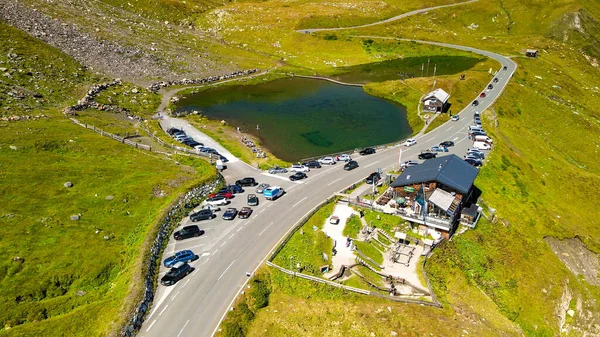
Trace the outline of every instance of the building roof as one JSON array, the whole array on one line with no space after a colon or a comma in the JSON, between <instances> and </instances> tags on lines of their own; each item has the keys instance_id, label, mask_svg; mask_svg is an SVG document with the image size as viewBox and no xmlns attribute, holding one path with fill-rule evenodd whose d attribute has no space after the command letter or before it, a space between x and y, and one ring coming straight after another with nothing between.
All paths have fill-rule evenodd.
<instances>
[{"instance_id":1,"label":"building roof","mask_svg":"<svg viewBox=\"0 0 600 337\"><path fill-rule=\"evenodd\" d=\"M477 204L472 204L468 207L466 207L462 209L461 214L469 216L474 217L476 216L479 210L479 206L475 205Z\"/></svg>"},{"instance_id":2,"label":"building roof","mask_svg":"<svg viewBox=\"0 0 600 337\"><path fill-rule=\"evenodd\" d=\"M436 188L427 201L431 202L439 207L445 211L447 211L450 207L455 198L452 194L439 188Z\"/></svg>"},{"instance_id":3,"label":"building roof","mask_svg":"<svg viewBox=\"0 0 600 337\"><path fill-rule=\"evenodd\" d=\"M455 155L449 155L427 160L423 163L418 165L409 167L392 183L391 187L399 187L432 181L436 181L452 188L463 194L467 193L470 189L479 172L480 171Z\"/></svg>"},{"instance_id":4,"label":"building roof","mask_svg":"<svg viewBox=\"0 0 600 337\"><path fill-rule=\"evenodd\" d=\"M526 53L537 53L538 51L539 50L531 49L526 49Z\"/></svg>"},{"instance_id":5,"label":"building roof","mask_svg":"<svg viewBox=\"0 0 600 337\"><path fill-rule=\"evenodd\" d=\"M448 100L450 96L448 93L447 93L442 89L438 88L426 95L423 100L424 101L434 98L440 101L445 104Z\"/></svg>"}]
</instances>

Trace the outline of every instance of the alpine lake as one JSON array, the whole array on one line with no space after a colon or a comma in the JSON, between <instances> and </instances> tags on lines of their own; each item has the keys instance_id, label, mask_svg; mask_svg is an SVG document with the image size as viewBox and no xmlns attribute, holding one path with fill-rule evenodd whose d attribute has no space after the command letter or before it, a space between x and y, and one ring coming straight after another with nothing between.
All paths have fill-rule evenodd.
<instances>
[{"instance_id":1,"label":"alpine lake","mask_svg":"<svg viewBox=\"0 0 600 337\"><path fill-rule=\"evenodd\" d=\"M352 150L365 147L395 142L408 137L413 133L407 121L405 107L394 102L366 94L361 87L342 85L322 80L293 77L252 85L228 85L210 88L182 98L177 104L176 113L196 111L211 119L225 121L230 125L259 138L262 145L279 158L290 162L294 162L306 158ZM404 72L399 71L398 61L392 60L385 64L379 64L361 68L331 78L342 80L351 80L355 83L399 79L402 75L414 77L407 70L420 75L422 62L413 60L412 67L403 67ZM463 69L451 69L452 74L470 68L482 59L474 58L465 58L460 63Z\"/></svg>"}]
</instances>

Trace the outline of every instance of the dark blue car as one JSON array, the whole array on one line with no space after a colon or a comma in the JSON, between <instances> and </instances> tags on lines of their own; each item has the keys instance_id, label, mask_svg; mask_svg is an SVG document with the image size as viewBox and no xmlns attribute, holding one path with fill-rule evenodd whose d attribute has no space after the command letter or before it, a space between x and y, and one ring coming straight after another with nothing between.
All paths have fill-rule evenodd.
<instances>
[{"instance_id":1,"label":"dark blue car","mask_svg":"<svg viewBox=\"0 0 600 337\"><path fill-rule=\"evenodd\" d=\"M197 259L199 257L190 250L183 250L177 252L172 256L171 256L164 260L164 266L169 268L171 267L178 262L183 262L188 263Z\"/></svg>"}]
</instances>

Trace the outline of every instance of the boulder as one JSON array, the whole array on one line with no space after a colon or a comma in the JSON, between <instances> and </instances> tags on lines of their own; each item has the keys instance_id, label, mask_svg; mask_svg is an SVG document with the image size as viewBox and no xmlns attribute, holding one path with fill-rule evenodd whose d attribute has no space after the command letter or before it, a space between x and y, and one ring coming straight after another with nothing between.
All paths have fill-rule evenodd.
<instances>
[{"instance_id":1,"label":"boulder","mask_svg":"<svg viewBox=\"0 0 600 337\"><path fill-rule=\"evenodd\" d=\"M76 221L80 220L80 216L76 214L77 215L71 215L70 218L72 221Z\"/></svg>"},{"instance_id":2,"label":"boulder","mask_svg":"<svg viewBox=\"0 0 600 337\"><path fill-rule=\"evenodd\" d=\"M114 196L110 195L106 196L105 199L109 201L114 199Z\"/></svg>"},{"instance_id":3,"label":"boulder","mask_svg":"<svg viewBox=\"0 0 600 337\"><path fill-rule=\"evenodd\" d=\"M69 188L73 187L73 183L69 181L67 182L65 182L64 185L65 187Z\"/></svg>"}]
</instances>

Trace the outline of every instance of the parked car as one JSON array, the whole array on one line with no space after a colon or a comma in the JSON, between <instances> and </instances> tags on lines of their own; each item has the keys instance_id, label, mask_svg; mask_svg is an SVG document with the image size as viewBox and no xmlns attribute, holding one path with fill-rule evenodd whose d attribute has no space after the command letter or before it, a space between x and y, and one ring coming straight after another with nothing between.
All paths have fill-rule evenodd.
<instances>
[{"instance_id":1,"label":"parked car","mask_svg":"<svg viewBox=\"0 0 600 337\"><path fill-rule=\"evenodd\" d=\"M457 115L455 115L451 117L451 120L453 121L457 121L461 118Z\"/></svg>"},{"instance_id":2,"label":"parked car","mask_svg":"<svg viewBox=\"0 0 600 337\"><path fill-rule=\"evenodd\" d=\"M321 163L318 162L320 161L308 161L301 164L309 168L321 168Z\"/></svg>"},{"instance_id":3,"label":"parked car","mask_svg":"<svg viewBox=\"0 0 600 337\"><path fill-rule=\"evenodd\" d=\"M212 193L207 197L212 198L216 196L222 196L228 199L234 198L233 197L233 193L230 191L220 191L216 193Z\"/></svg>"},{"instance_id":4,"label":"parked car","mask_svg":"<svg viewBox=\"0 0 600 337\"><path fill-rule=\"evenodd\" d=\"M467 149L467 152L478 152L483 153L482 150L474 147L472 148Z\"/></svg>"},{"instance_id":5,"label":"parked car","mask_svg":"<svg viewBox=\"0 0 600 337\"><path fill-rule=\"evenodd\" d=\"M268 200L275 200L282 196L285 192L283 188L275 186L268 186L263 192L264 197Z\"/></svg>"},{"instance_id":6,"label":"parked car","mask_svg":"<svg viewBox=\"0 0 600 337\"><path fill-rule=\"evenodd\" d=\"M198 144L200 145L193 146L194 149L198 151L200 148L204 147L204 144L200 143Z\"/></svg>"},{"instance_id":7,"label":"parked car","mask_svg":"<svg viewBox=\"0 0 600 337\"><path fill-rule=\"evenodd\" d=\"M465 163L466 162L473 166L478 167L482 166L482 162L480 160L472 159L468 158L470 159L465 159Z\"/></svg>"},{"instance_id":8,"label":"parked car","mask_svg":"<svg viewBox=\"0 0 600 337\"><path fill-rule=\"evenodd\" d=\"M483 162L483 160L477 156L475 155L466 155L464 159L465 160L473 160Z\"/></svg>"},{"instance_id":9,"label":"parked car","mask_svg":"<svg viewBox=\"0 0 600 337\"><path fill-rule=\"evenodd\" d=\"M481 98L485 98L486 96L487 95L483 92L482 92L479 97Z\"/></svg>"},{"instance_id":10,"label":"parked car","mask_svg":"<svg viewBox=\"0 0 600 337\"><path fill-rule=\"evenodd\" d=\"M494 78L493 81L495 83L499 82L498 81L498 78Z\"/></svg>"},{"instance_id":11,"label":"parked car","mask_svg":"<svg viewBox=\"0 0 600 337\"><path fill-rule=\"evenodd\" d=\"M468 127L468 131L483 131L483 128L480 126L476 125L472 125Z\"/></svg>"},{"instance_id":12,"label":"parked car","mask_svg":"<svg viewBox=\"0 0 600 337\"><path fill-rule=\"evenodd\" d=\"M308 167L300 164L294 164L290 167L289 171L294 172L309 172L310 170Z\"/></svg>"},{"instance_id":13,"label":"parked car","mask_svg":"<svg viewBox=\"0 0 600 337\"><path fill-rule=\"evenodd\" d=\"M436 152L447 152L449 151L446 147L438 146L432 146L431 151Z\"/></svg>"},{"instance_id":14,"label":"parked car","mask_svg":"<svg viewBox=\"0 0 600 337\"><path fill-rule=\"evenodd\" d=\"M225 220L233 220L236 216L238 212L237 209L232 207L233 208L227 208L221 217Z\"/></svg>"},{"instance_id":15,"label":"parked car","mask_svg":"<svg viewBox=\"0 0 600 337\"><path fill-rule=\"evenodd\" d=\"M297 172L295 173L288 178L292 181L301 180L307 178L307 175L305 173L301 172Z\"/></svg>"},{"instance_id":16,"label":"parked car","mask_svg":"<svg viewBox=\"0 0 600 337\"><path fill-rule=\"evenodd\" d=\"M337 160L340 161L348 162L348 161L352 160L351 156L348 154L342 154L337 156Z\"/></svg>"},{"instance_id":17,"label":"parked car","mask_svg":"<svg viewBox=\"0 0 600 337\"><path fill-rule=\"evenodd\" d=\"M175 253L171 256L166 258L163 263L165 267L169 268L179 262L188 263L197 260L199 257L190 250L182 250Z\"/></svg>"},{"instance_id":18,"label":"parked car","mask_svg":"<svg viewBox=\"0 0 600 337\"><path fill-rule=\"evenodd\" d=\"M473 117L475 119L480 118L480 113L479 111L475 111Z\"/></svg>"},{"instance_id":19,"label":"parked car","mask_svg":"<svg viewBox=\"0 0 600 337\"><path fill-rule=\"evenodd\" d=\"M199 147L201 148L197 148L198 153L199 152L213 154L218 155L218 151L212 148L208 147Z\"/></svg>"},{"instance_id":20,"label":"parked car","mask_svg":"<svg viewBox=\"0 0 600 337\"><path fill-rule=\"evenodd\" d=\"M338 216L332 215L334 216L331 216L329 221L331 225L332 224L335 225L339 224L340 220Z\"/></svg>"},{"instance_id":21,"label":"parked car","mask_svg":"<svg viewBox=\"0 0 600 337\"><path fill-rule=\"evenodd\" d=\"M439 146L446 147L450 147L454 146L454 142L452 141L444 141L440 143Z\"/></svg>"},{"instance_id":22,"label":"parked car","mask_svg":"<svg viewBox=\"0 0 600 337\"><path fill-rule=\"evenodd\" d=\"M276 166L268 170L268 173L272 174L287 173L288 171L287 169L280 167Z\"/></svg>"},{"instance_id":23,"label":"parked car","mask_svg":"<svg viewBox=\"0 0 600 337\"><path fill-rule=\"evenodd\" d=\"M213 212L213 213L217 212L221 210L222 209L218 206L207 204L205 205L204 205L202 209L207 209Z\"/></svg>"},{"instance_id":24,"label":"parked car","mask_svg":"<svg viewBox=\"0 0 600 337\"><path fill-rule=\"evenodd\" d=\"M325 157L318 160L322 165L333 165L337 163L333 157Z\"/></svg>"},{"instance_id":25,"label":"parked car","mask_svg":"<svg viewBox=\"0 0 600 337\"><path fill-rule=\"evenodd\" d=\"M481 152L475 151L468 151L466 156L464 157L473 156L480 159L485 159L485 155Z\"/></svg>"},{"instance_id":26,"label":"parked car","mask_svg":"<svg viewBox=\"0 0 600 337\"><path fill-rule=\"evenodd\" d=\"M508 68L509 67L505 66L504 65L503 70L507 70Z\"/></svg>"},{"instance_id":27,"label":"parked car","mask_svg":"<svg viewBox=\"0 0 600 337\"><path fill-rule=\"evenodd\" d=\"M478 106L479 105L479 101L478 100L474 100L472 103L473 106Z\"/></svg>"},{"instance_id":28,"label":"parked car","mask_svg":"<svg viewBox=\"0 0 600 337\"><path fill-rule=\"evenodd\" d=\"M485 135L478 135L474 137L475 142L476 141L483 142L489 143L487 144L493 145L493 140L489 137Z\"/></svg>"},{"instance_id":29,"label":"parked car","mask_svg":"<svg viewBox=\"0 0 600 337\"><path fill-rule=\"evenodd\" d=\"M421 164L417 161L413 160L409 160L402 163L400 164L401 168L405 168L418 165Z\"/></svg>"},{"instance_id":30,"label":"parked car","mask_svg":"<svg viewBox=\"0 0 600 337\"><path fill-rule=\"evenodd\" d=\"M190 220L194 222L205 220L209 220L213 218L214 216L213 212L209 209L202 209L190 215Z\"/></svg>"},{"instance_id":31,"label":"parked car","mask_svg":"<svg viewBox=\"0 0 600 337\"><path fill-rule=\"evenodd\" d=\"M249 207L242 207L240 211L239 210L238 218L243 219L248 219L252 212L252 209Z\"/></svg>"},{"instance_id":32,"label":"parked car","mask_svg":"<svg viewBox=\"0 0 600 337\"><path fill-rule=\"evenodd\" d=\"M253 177L247 177L236 181L235 184L239 186L254 186L258 185L258 184Z\"/></svg>"},{"instance_id":33,"label":"parked car","mask_svg":"<svg viewBox=\"0 0 600 337\"><path fill-rule=\"evenodd\" d=\"M169 286L173 285L193 271L193 268L189 264L181 262L177 262L179 263L174 264L172 268L161 278L161 284L165 286Z\"/></svg>"},{"instance_id":34,"label":"parked car","mask_svg":"<svg viewBox=\"0 0 600 337\"><path fill-rule=\"evenodd\" d=\"M216 197L209 198L204 201L205 204L209 205L213 205L217 206L226 205L229 203L228 199L222 196L214 196Z\"/></svg>"},{"instance_id":35,"label":"parked car","mask_svg":"<svg viewBox=\"0 0 600 337\"><path fill-rule=\"evenodd\" d=\"M381 178L380 174L377 172L372 172L365 180L365 182L368 184L377 184L377 183Z\"/></svg>"},{"instance_id":36,"label":"parked car","mask_svg":"<svg viewBox=\"0 0 600 337\"><path fill-rule=\"evenodd\" d=\"M487 88L487 89L492 90L493 89L493 85L491 84L489 84Z\"/></svg>"},{"instance_id":37,"label":"parked car","mask_svg":"<svg viewBox=\"0 0 600 337\"><path fill-rule=\"evenodd\" d=\"M481 127L482 125L481 121L480 119L476 119L474 122L474 124Z\"/></svg>"},{"instance_id":38,"label":"parked car","mask_svg":"<svg viewBox=\"0 0 600 337\"><path fill-rule=\"evenodd\" d=\"M183 130L182 130L175 128L170 128L166 130L169 135L172 135L176 133L183 133Z\"/></svg>"},{"instance_id":39,"label":"parked car","mask_svg":"<svg viewBox=\"0 0 600 337\"><path fill-rule=\"evenodd\" d=\"M358 162L352 160L348 162L344 165L344 170L349 171L354 169L358 167Z\"/></svg>"},{"instance_id":40,"label":"parked car","mask_svg":"<svg viewBox=\"0 0 600 337\"><path fill-rule=\"evenodd\" d=\"M249 194L247 198L247 204L250 206L258 206L259 202L259 201L258 197L254 194Z\"/></svg>"},{"instance_id":41,"label":"parked car","mask_svg":"<svg viewBox=\"0 0 600 337\"><path fill-rule=\"evenodd\" d=\"M485 142L477 141L476 140L473 144L473 147L482 150L489 150L491 149L491 145Z\"/></svg>"},{"instance_id":42,"label":"parked car","mask_svg":"<svg viewBox=\"0 0 600 337\"><path fill-rule=\"evenodd\" d=\"M256 193L262 194L264 190L270 186L270 185L266 183L262 183L258 185L256 189Z\"/></svg>"},{"instance_id":43,"label":"parked car","mask_svg":"<svg viewBox=\"0 0 600 337\"><path fill-rule=\"evenodd\" d=\"M361 155L368 155L376 153L376 150L373 148L366 148L362 150L358 153Z\"/></svg>"},{"instance_id":44,"label":"parked car","mask_svg":"<svg viewBox=\"0 0 600 337\"><path fill-rule=\"evenodd\" d=\"M416 139L410 138L412 139L407 139L403 144L404 146L409 147L417 144L417 143Z\"/></svg>"},{"instance_id":45,"label":"parked car","mask_svg":"<svg viewBox=\"0 0 600 337\"><path fill-rule=\"evenodd\" d=\"M174 237L177 241L193 237L197 237L204 234L204 230L200 230L198 226L196 225L189 225L191 226L186 226L179 230L174 233Z\"/></svg>"},{"instance_id":46,"label":"parked car","mask_svg":"<svg viewBox=\"0 0 600 337\"><path fill-rule=\"evenodd\" d=\"M419 160L420 159L425 160L429 159L436 158L437 154L432 152L423 152L418 155Z\"/></svg>"},{"instance_id":47,"label":"parked car","mask_svg":"<svg viewBox=\"0 0 600 337\"><path fill-rule=\"evenodd\" d=\"M487 135L485 131L471 131L470 133L471 137L481 136L484 135L484 136Z\"/></svg>"},{"instance_id":48,"label":"parked car","mask_svg":"<svg viewBox=\"0 0 600 337\"><path fill-rule=\"evenodd\" d=\"M244 191L244 190L241 186L234 184L224 187L223 189L226 189L234 194L243 193ZM220 192L222 190L221 188Z\"/></svg>"}]
</instances>

